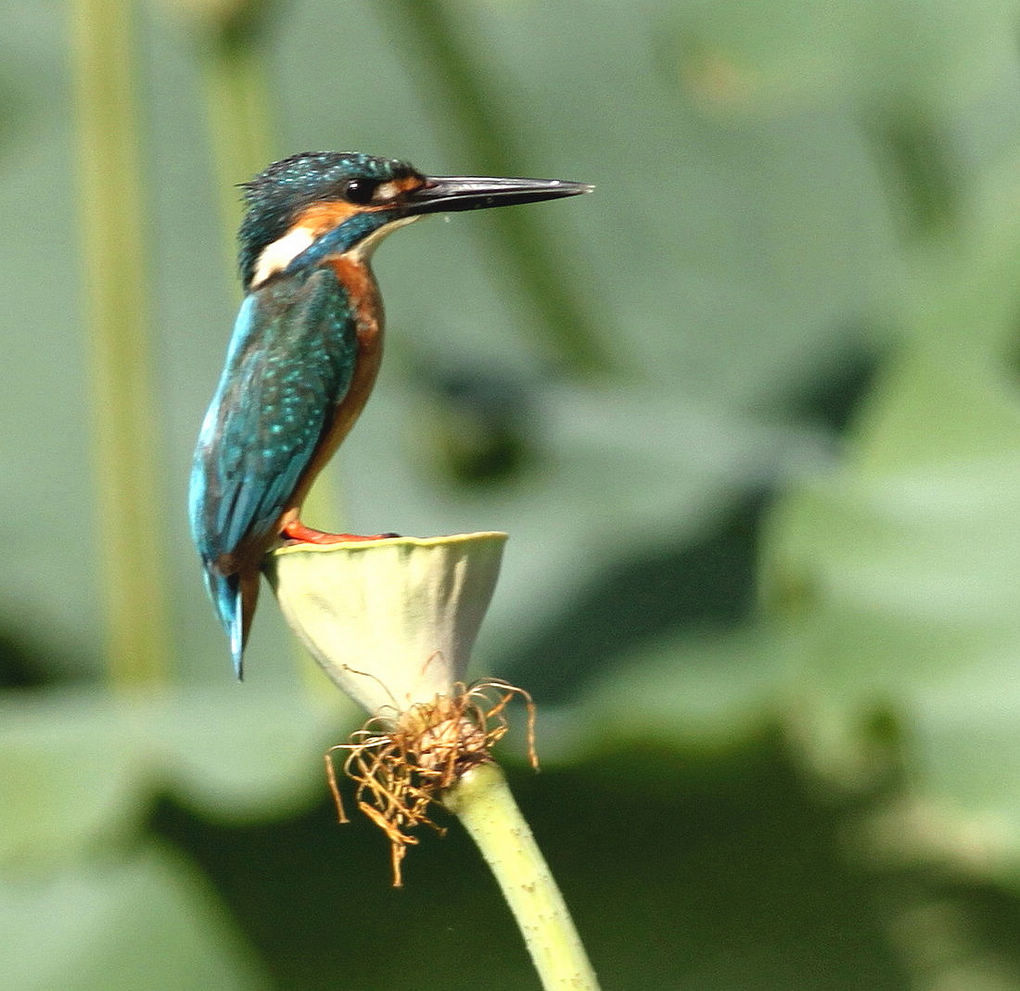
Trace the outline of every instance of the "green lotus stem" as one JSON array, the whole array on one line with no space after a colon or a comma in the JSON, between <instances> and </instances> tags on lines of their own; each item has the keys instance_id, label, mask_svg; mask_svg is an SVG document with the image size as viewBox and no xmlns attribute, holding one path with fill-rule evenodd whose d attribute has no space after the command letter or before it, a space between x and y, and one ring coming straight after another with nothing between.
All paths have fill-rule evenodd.
<instances>
[{"instance_id":1,"label":"green lotus stem","mask_svg":"<svg viewBox=\"0 0 1020 991\"><path fill-rule=\"evenodd\" d=\"M474 840L496 879L524 937L526 945L546 991L598 991L598 982L559 889L513 797L498 764L486 763L470 770L447 790L444 805L458 817Z\"/></svg>"},{"instance_id":2,"label":"green lotus stem","mask_svg":"<svg viewBox=\"0 0 1020 991\"><path fill-rule=\"evenodd\" d=\"M274 136L271 89L266 80L263 39L267 18L264 3L249 2L241 5L226 5L225 18L199 18L197 39L202 55L204 94L210 140L213 152L228 271L236 272L236 244L234 235L241 217L241 203L237 185L261 171L273 158ZM319 527L340 529L337 488L332 476L323 472L317 480L305 504L305 516Z\"/></svg>"},{"instance_id":3,"label":"green lotus stem","mask_svg":"<svg viewBox=\"0 0 1020 991\"><path fill-rule=\"evenodd\" d=\"M434 122L444 128L460 159L466 154L480 174L509 175L529 159L502 111L501 97L477 44L464 36L459 22L470 12L435 0L398 0L374 5L373 9L385 22L408 62L414 61L433 102L445 109ZM513 273L513 280L525 287L534 316L522 324L538 333L539 345L569 371L579 375L603 375L611 368L611 360L600 337L599 324L586 301L563 276L560 262L534 211L500 211L489 226L502 232L491 244Z\"/></svg>"},{"instance_id":4,"label":"green lotus stem","mask_svg":"<svg viewBox=\"0 0 1020 991\"><path fill-rule=\"evenodd\" d=\"M229 260L228 271L236 272L236 244L234 235L241 217L241 201L236 185L264 169L272 158L273 134L270 91L265 78L262 17L248 4L237 9L226 24L217 18L198 19L197 40L201 53L203 88L208 124L208 134L212 149L225 245Z\"/></svg>"},{"instance_id":5,"label":"green lotus stem","mask_svg":"<svg viewBox=\"0 0 1020 991\"><path fill-rule=\"evenodd\" d=\"M157 479L154 394L148 338L149 312L140 157L140 131L135 96L139 87L134 75L133 26L136 3L77 0L70 7L71 48L82 249L82 269L89 348L99 549L106 616L108 669L111 681L119 687L138 686L167 678L169 629L162 558L163 513Z\"/></svg>"}]
</instances>

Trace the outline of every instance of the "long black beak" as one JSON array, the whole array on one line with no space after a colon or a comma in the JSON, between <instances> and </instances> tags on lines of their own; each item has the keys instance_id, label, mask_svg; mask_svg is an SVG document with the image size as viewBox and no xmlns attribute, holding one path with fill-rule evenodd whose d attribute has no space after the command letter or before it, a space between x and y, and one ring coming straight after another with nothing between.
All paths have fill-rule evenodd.
<instances>
[{"instance_id":1,"label":"long black beak","mask_svg":"<svg viewBox=\"0 0 1020 991\"><path fill-rule=\"evenodd\" d=\"M452 212L528 203L592 192L594 185L569 181L521 178L450 177L429 177L424 185L405 195L404 204L407 213L414 215L438 212Z\"/></svg>"}]
</instances>

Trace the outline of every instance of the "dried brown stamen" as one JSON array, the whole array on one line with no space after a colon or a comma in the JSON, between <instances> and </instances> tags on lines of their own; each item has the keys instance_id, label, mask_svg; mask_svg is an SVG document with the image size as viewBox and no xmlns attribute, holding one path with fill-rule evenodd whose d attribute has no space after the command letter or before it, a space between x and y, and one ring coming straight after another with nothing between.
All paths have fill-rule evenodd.
<instances>
[{"instance_id":1,"label":"dried brown stamen","mask_svg":"<svg viewBox=\"0 0 1020 991\"><path fill-rule=\"evenodd\" d=\"M416 704L393 720L374 716L345 743L330 748L325 755L328 780L341 823L349 821L345 815L333 755L340 750L348 751L342 772L357 784L355 796L359 808L385 832L390 841L394 887L401 886L401 865L407 846L419 842L410 831L422 824L443 832L428 816L429 805L469 769L490 760L490 749L509 729L505 708L516 695L524 701L528 714L528 756L536 770L538 763L534 747L534 703L527 692L499 679L488 679L467 686L457 683L451 696L440 695L430 702Z\"/></svg>"}]
</instances>

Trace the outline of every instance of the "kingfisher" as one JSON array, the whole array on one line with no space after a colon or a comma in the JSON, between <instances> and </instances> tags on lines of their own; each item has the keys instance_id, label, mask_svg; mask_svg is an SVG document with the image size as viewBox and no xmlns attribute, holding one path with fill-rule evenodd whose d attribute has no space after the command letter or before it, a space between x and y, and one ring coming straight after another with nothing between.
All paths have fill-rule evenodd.
<instances>
[{"instance_id":1,"label":"kingfisher","mask_svg":"<svg viewBox=\"0 0 1020 991\"><path fill-rule=\"evenodd\" d=\"M265 554L280 541L319 542L379 539L387 535L328 534L305 526L300 518L302 504L314 480L356 422L374 385L382 354L384 308L370 264L374 250L385 235L426 215L533 202L591 192L590 184L546 179L426 176L404 161L358 153L304 152L278 161L241 186L246 208L239 232L239 266L244 295L227 349L225 365L199 433L189 484L190 529L203 564L207 589L227 635L236 675L242 678L244 650L256 604Z\"/></svg>"}]
</instances>

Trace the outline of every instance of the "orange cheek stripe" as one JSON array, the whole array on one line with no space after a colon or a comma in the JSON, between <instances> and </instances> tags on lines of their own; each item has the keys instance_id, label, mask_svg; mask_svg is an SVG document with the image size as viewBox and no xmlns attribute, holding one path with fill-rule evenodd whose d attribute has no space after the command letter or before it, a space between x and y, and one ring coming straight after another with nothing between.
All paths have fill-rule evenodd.
<instances>
[{"instance_id":1,"label":"orange cheek stripe","mask_svg":"<svg viewBox=\"0 0 1020 991\"><path fill-rule=\"evenodd\" d=\"M314 204L305 209L298 217L292 226L303 226L311 229L318 236L338 226L363 209L341 201L328 201Z\"/></svg>"}]
</instances>

